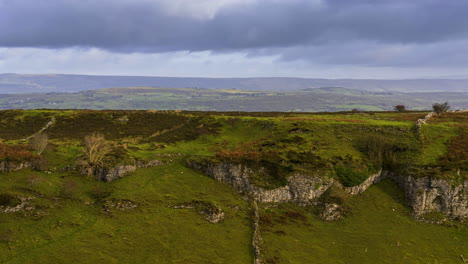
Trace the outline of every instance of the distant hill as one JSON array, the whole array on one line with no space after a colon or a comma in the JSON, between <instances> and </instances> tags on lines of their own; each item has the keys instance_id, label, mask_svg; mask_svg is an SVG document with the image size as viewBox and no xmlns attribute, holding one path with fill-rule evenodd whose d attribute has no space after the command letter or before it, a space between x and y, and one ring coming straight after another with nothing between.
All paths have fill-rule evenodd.
<instances>
[{"instance_id":1,"label":"distant hill","mask_svg":"<svg viewBox=\"0 0 468 264\"><path fill-rule=\"evenodd\" d=\"M433 103L448 101L452 109L468 109L468 93L456 92L435 92L413 93L387 92L375 92L336 87L309 89L298 91L258 91L233 89L180 88L131 87L127 88L110 88L94 90L88 90L75 93L38 93L6 94L0 95L0 109L37 109L42 108L65 109L144 109L177 110L228 111L274 111L289 112L344 111L356 109L371 111L393 110L394 105L403 104L410 110L421 110L430 109Z\"/></svg>"},{"instance_id":2,"label":"distant hill","mask_svg":"<svg viewBox=\"0 0 468 264\"><path fill-rule=\"evenodd\" d=\"M375 92L468 92L468 79L424 79L390 80L352 79L320 79L275 77L255 78L196 78L162 77L124 76L104 76L82 75L54 74L0 74L0 94L67 92L77 92L87 90L118 87L162 87L185 88L232 89L267 91L296 91L314 88L329 87L342 87L350 89L365 90Z\"/></svg>"}]
</instances>

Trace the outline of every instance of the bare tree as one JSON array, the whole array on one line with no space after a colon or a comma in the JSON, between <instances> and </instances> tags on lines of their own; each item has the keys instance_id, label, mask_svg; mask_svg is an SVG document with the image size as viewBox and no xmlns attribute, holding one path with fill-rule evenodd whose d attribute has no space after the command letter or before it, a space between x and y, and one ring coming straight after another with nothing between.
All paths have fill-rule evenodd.
<instances>
[{"instance_id":1,"label":"bare tree","mask_svg":"<svg viewBox=\"0 0 468 264\"><path fill-rule=\"evenodd\" d=\"M436 103L432 105L433 111L437 113L438 114L440 114L446 112L450 109L450 107L448 103L449 102L445 102L441 104L440 103Z\"/></svg>"},{"instance_id":2,"label":"bare tree","mask_svg":"<svg viewBox=\"0 0 468 264\"><path fill-rule=\"evenodd\" d=\"M105 157L111 150L111 148L109 144L104 137L104 135L100 133L96 132L95 132L90 135L86 136L84 139L85 149L85 153L88 158L89 164L92 165L101 165Z\"/></svg>"},{"instance_id":3,"label":"bare tree","mask_svg":"<svg viewBox=\"0 0 468 264\"><path fill-rule=\"evenodd\" d=\"M33 136L29 139L29 142L30 144L39 155L45 150L48 144L48 137L46 134L40 133Z\"/></svg>"},{"instance_id":4,"label":"bare tree","mask_svg":"<svg viewBox=\"0 0 468 264\"><path fill-rule=\"evenodd\" d=\"M406 109L405 105L396 105L395 107L394 105L394 110L400 112L402 112L406 110Z\"/></svg>"}]
</instances>

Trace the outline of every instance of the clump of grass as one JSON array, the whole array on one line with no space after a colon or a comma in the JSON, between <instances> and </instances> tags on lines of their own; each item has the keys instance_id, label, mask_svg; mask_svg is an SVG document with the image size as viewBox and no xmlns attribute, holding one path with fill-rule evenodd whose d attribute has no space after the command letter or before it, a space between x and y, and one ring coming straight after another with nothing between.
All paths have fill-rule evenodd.
<instances>
[{"instance_id":1,"label":"clump of grass","mask_svg":"<svg viewBox=\"0 0 468 264\"><path fill-rule=\"evenodd\" d=\"M7 230L0 232L0 241L4 242L9 243L14 240L14 234L13 230L9 229L10 230Z\"/></svg>"},{"instance_id":2,"label":"clump of grass","mask_svg":"<svg viewBox=\"0 0 468 264\"><path fill-rule=\"evenodd\" d=\"M26 177L26 182L28 186L35 186L39 184L44 180L42 176L36 174L32 174Z\"/></svg>"},{"instance_id":3,"label":"clump of grass","mask_svg":"<svg viewBox=\"0 0 468 264\"><path fill-rule=\"evenodd\" d=\"M77 194L78 190L78 182L77 182L74 180L68 180L64 182L61 191L61 196L68 199L74 199Z\"/></svg>"},{"instance_id":4,"label":"clump of grass","mask_svg":"<svg viewBox=\"0 0 468 264\"><path fill-rule=\"evenodd\" d=\"M98 185L91 189L90 193L92 197L98 201L101 201L107 198L112 194L112 190L108 187L106 186Z\"/></svg>"},{"instance_id":5,"label":"clump of grass","mask_svg":"<svg viewBox=\"0 0 468 264\"><path fill-rule=\"evenodd\" d=\"M336 186L333 186L329 188L320 196L319 201L322 204L335 204L346 207L350 198L350 195L343 190L343 189Z\"/></svg>"},{"instance_id":6,"label":"clump of grass","mask_svg":"<svg viewBox=\"0 0 468 264\"><path fill-rule=\"evenodd\" d=\"M12 194L8 193L1 193L0 196L0 206L14 206L20 203L20 201L18 197Z\"/></svg>"}]
</instances>

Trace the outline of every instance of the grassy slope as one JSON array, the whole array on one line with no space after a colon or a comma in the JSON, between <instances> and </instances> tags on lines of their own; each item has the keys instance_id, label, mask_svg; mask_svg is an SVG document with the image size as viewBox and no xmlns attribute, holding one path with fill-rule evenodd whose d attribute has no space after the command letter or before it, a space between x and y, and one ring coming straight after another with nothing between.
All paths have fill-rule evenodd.
<instances>
[{"instance_id":1,"label":"grassy slope","mask_svg":"<svg viewBox=\"0 0 468 264\"><path fill-rule=\"evenodd\" d=\"M49 200L57 196L59 190L44 191L38 186L47 196L35 200L34 204L54 205L54 207L42 210L47 214L42 217L22 217L19 213L0 214L0 230L13 230L13 237L8 245L5 241L0 242L0 261L7 263L68 263L72 262L87 263L224 263L228 258L233 263L248 263L251 258L250 244L251 234L250 210L247 203L243 200L227 186L177 164L155 168L143 169L131 176L111 184L113 198L130 199L141 204L137 209L130 211L113 210L113 216L105 215L99 204L84 204L93 200L86 194L96 182L72 176L61 179L56 175L42 175L46 180L41 184L59 186L61 182L71 178L79 184L78 197L74 200L62 199L54 203ZM168 206L193 200L213 201L227 213L225 220L218 224L210 224L192 209L172 209ZM24 176L32 171L1 174L2 190L24 185Z\"/></svg>"},{"instance_id":2,"label":"grassy slope","mask_svg":"<svg viewBox=\"0 0 468 264\"><path fill-rule=\"evenodd\" d=\"M318 259L322 263L419 263L423 264L434 263L462 263L460 255L468 256L468 232L467 228L446 227L414 221L410 216L410 209L404 205L404 195L394 183L388 180L373 186L364 193L352 198L350 202L351 214L343 220L329 223L321 221L317 216L309 213L307 209L290 204L262 210L262 215L275 219L284 212L291 211L299 212L306 216L306 220L289 220L285 223L274 222L273 226L262 229L265 257L272 262L276 259L278 263L315 263Z\"/></svg>"}]
</instances>

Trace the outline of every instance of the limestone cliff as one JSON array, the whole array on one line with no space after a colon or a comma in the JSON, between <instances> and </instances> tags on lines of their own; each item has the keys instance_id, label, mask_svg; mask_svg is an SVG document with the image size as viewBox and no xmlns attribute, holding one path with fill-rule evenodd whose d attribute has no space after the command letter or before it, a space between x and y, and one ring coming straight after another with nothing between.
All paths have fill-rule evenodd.
<instances>
[{"instance_id":1,"label":"limestone cliff","mask_svg":"<svg viewBox=\"0 0 468 264\"><path fill-rule=\"evenodd\" d=\"M135 171L139 168L143 168L157 166L162 164L162 162L158 160L153 160L146 163L144 162L138 162L133 165L119 165L111 167L107 166L97 167L86 167L82 169L81 173L89 176L93 175L97 179L106 182L110 182L123 177Z\"/></svg>"},{"instance_id":2,"label":"limestone cliff","mask_svg":"<svg viewBox=\"0 0 468 264\"><path fill-rule=\"evenodd\" d=\"M425 177L415 178L410 176L398 175L386 171L382 171L370 176L365 182L360 185L352 187L344 187L338 182L331 178L318 175L309 175L301 173L294 174L288 177L288 185L274 189L266 189L253 185L249 180L249 176L253 171L244 165L224 162L224 163L213 164L205 163L203 165L195 163L188 164L191 168L201 171L219 181L225 182L250 198L260 202L293 202L301 204L309 204L322 195L327 189L333 185L337 185L343 187L345 191L352 195L363 192L373 184L378 182L383 179L388 178L393 179L404 191L409 204L413 209L416 216L433 211L439 211L452 218L457 219L464 219L468 218L468 180L458 184L453 184L446 180L442 179L434 179L430 177Z\"/></svg>"},{"instance_id":3,"label":"limestone cliff","mask_svg":"<svg viewBox=\"0 0 468 264\"><path fill-rule=\"evenodd\" d=\"M386 172L383 176L394 180L404 191L409 204L413 209L415 215L419 215L433 211L438 211L452 218L459 219L464 219L468 218L468 181L466 180L460 183L452 183L444 179L436 179L429 177L425 177L415 178L410 176L398 175Z\"/></svg>"},{"instance_id":4,"label":"limestone cliff","mask_svg":"<svg viewBox=\"0 0 468 264\"><path fill-rule=\"evenodd\" d=\"M188 165L193 168L201 171L219 181L227 183L245 195L257 201L264 202L287 202L308 203L322 194L335 182L332 178L324 177L320 177L316 175L308 175L299 173L291 175L288 179L288 185L274 189L266 189L253 185L249 180L249 176L253 171L244 165L240 164L223 163L208 165L203 165L192 163Z\"/></svg>"}]
</instances>

